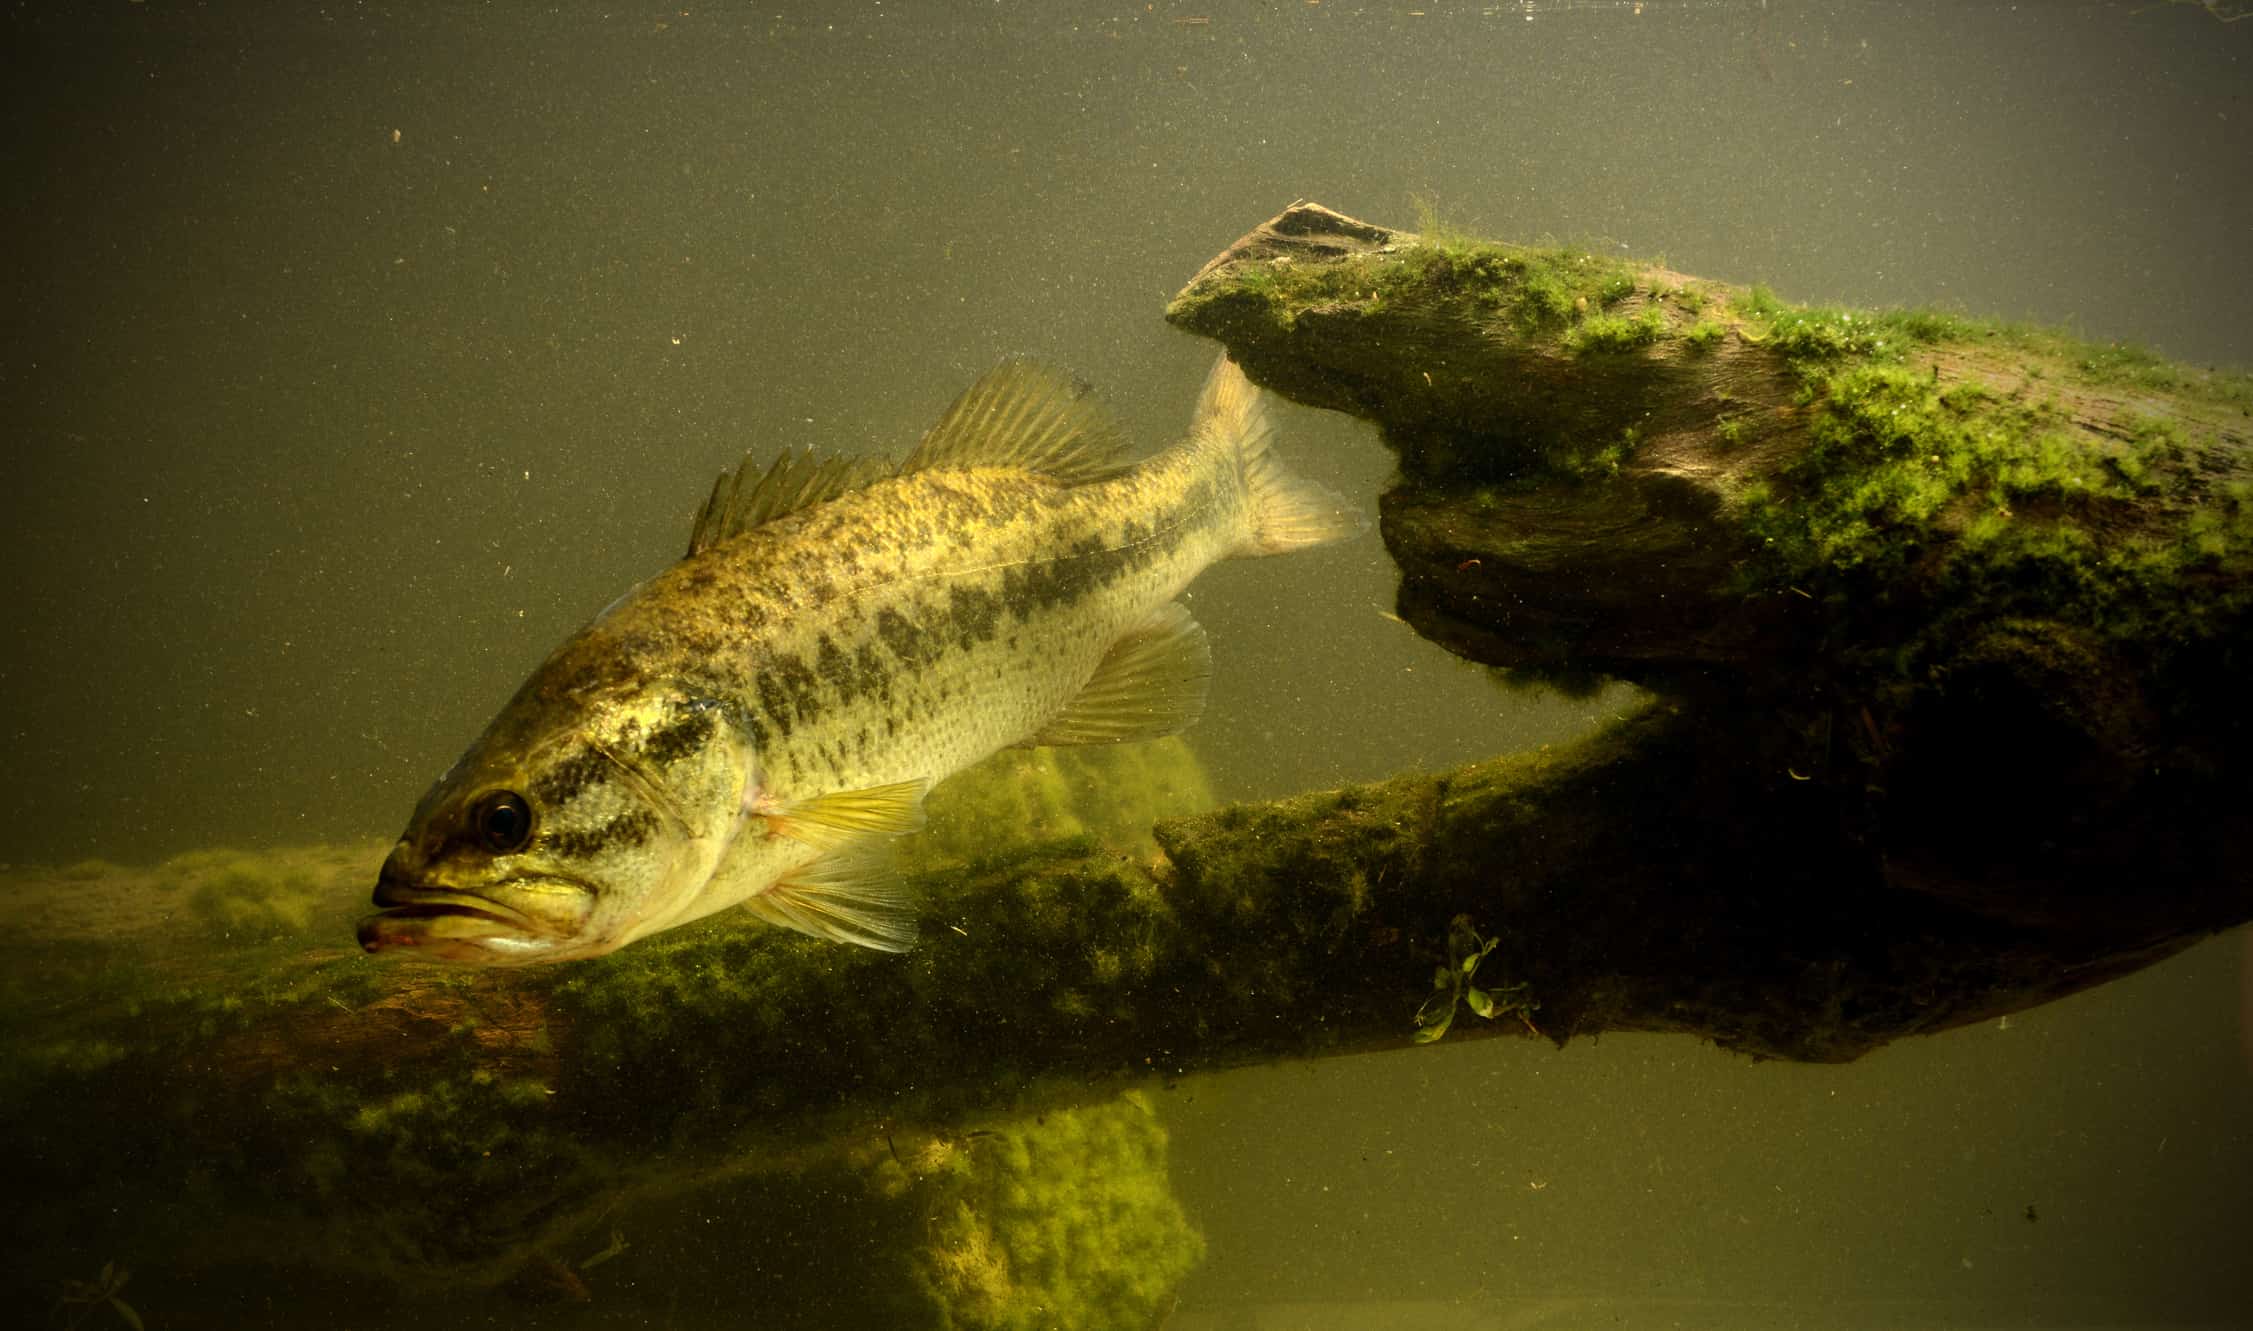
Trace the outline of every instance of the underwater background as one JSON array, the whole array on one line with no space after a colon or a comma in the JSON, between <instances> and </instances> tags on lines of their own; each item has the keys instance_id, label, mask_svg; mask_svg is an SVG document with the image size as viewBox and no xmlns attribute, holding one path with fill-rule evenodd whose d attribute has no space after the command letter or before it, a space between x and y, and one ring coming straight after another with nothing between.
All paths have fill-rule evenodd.
<instances>
[{"instance_id":1,"label":"underwater background","mask_svg":"<svg viewBox=\"0 0 2253 1331\"><path fill-rule=\"evenodd\" d=\"M965 383L1006 352L1070 367L1153 449L1179 432L1214 349L1163 325L1163 303L1207 258L1299 196L1404 228L1431 212L1476 235L1569 242L1814 301L1941 308L2065 326L2205 366L2253 364L2253 26L2229 3L895 4L651 6L197 5L117 1L7 11L8 309L0 368L16 473L6 495L0 854L16 956L46 963L129 942L136 967L279 938L341 942L413 802L556 641L679 552L711 477L749 451L901 452ZM1153 1082L1136 1093L1160 1145L1109 1118L1087 1130L1164 1151L1186 1238L1152 1260L1181 1275L1170 1327L2253 1325L2253 948L2241 929L2122 982L1998 1023L1888 1048L1844 1068L1757 1064L1674 1036L1473 1043ZM1389 618L1395 570L1374 536L1293 559L1217 566L1189 594L1217 658L1212 705L1188 741L1202 774L1145 775L1187 805L1278 796L1565 740L1631 705L1624 689L1573 697L1505 690ZM34 1316L97 1327L114 1309L55 1301L114 1263L146 1325L811 1325L746 1281L727 1233L767 1233L755 1197L720 1189L618 1219L630 1247L586 1272L586 1301L480 1288L394 1301L336 1281L214 1276L211 1254L103 1248L99 1234L9 1276ZM1289 463L1372 512L1391 460L1359 422L1280 407ZM1023 807L1077 827L1151 811L1147 792L1065 774ZM34 1042L56 1011L24 981L8 985L10 1041Z\"/></svg>"}]
</instances>

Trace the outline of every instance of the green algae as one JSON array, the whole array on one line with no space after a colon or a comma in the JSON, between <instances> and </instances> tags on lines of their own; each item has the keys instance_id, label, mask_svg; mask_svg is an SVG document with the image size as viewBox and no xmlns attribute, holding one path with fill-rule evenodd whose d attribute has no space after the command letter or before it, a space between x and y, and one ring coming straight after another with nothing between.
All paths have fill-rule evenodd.
<instances>
[{"instance_id":1,"label":"green algae","mask_svg":"<svg viewBox=\"0 0 2253 1331\"><path fill-rule=\"evenodd\" d=\"M397 1088L367 1091L308 1070L280 1077L267 1098L275 1126L286 1126L293 1149L271 1166L276 1185L323 1225L322 1246L352 1253L363 1267L411 1280L456 1267L466 1257L491 1250L496 1237L538 1234L542 1216L593 1196L610 1182L610 1170L552 1111L554 1088L543 1079L511 1076L473 1065L413 1078Z\"/></svg>"},{"instance_id":2,"label":"green algae","mask_svg":"<svg viewBox=\"0 0 2253 1331\"><path fill-rule=\"evenodd\" d=\"M1658 355L1710 351L1731 335L1748 346L1762 346L1798 369L1853 358L1895 363L1932 347L1979 348L2033 358L2053 367L2060 382L2174 394L2233 409L2253 407L2253 375L2191 368L2130 344L2093 342L2059 330L1918 308L1864 310L1788 303L1765 286L1735 287L1698 281L1656 266L1564 246L1527 246L1474 239L1430 220L1426 235L1373 231L1383 242L1309 263L1285 255L1244 257L1207 274L1173 299L1168 321L1215 335L1265 326L1289 335L1304 318L1357 319L1410 315L1491 337L1504 334L1534 344L1551 337L1569 351L1637 351Z\"/></svg>"},{"instance_id":3,"label":"green algae","mask_svg":"<svg viewBox=\"0 0 2253 1331\"><path fill-rule=\"evenodd\" d=\"M1629 352L1656 344L1668 331L1667 321L1657 308L1651 306L1633 318L1609 314L1596 315L1583 319L1568 329L1563 339L1564 348L1576 355Z\"/></svg>"},{"instance_id":4,"label":"green algae","mask_svg":"<svg viewBox=\"0 0 2253 1331\"><path fill-rule=\"evenodd\" d=\"M181 896L204 941L227 946L258 946L284 941L299 941L334 922L341 906L363 896L367 865L326 847L286 847L267 850L208 848L179 853L158 864L151 872L156 890Z\"/></svg>"},{"instance_id":5,"label":"green algae","mask_svg":"<svg viewBox=\"0 0 2253 1331\"><path fill-rule=\"evenodd\" d=\"M569 1233L618 1189L692 1186L700 1173L731 1159L766 1159L778 1171L864 1121L839 1105L842 1087L897 1087L893 1110L934 1122L963 1112L999 1113L1029 1087L1015 1069L1025 1041L1098 1028L1151 966L1149 883L1127 867L1155 853L1150 822L1210 806L1210 789L1191 751L1174 742L1002 756L933 795L933 837L909 840L906 861L925 916L925 949L904 959L827 945L731 913L586 964L513 973L380 963L352 949L319 855L221 850L191 853L117 883L117 896L164 912L203 897L195 948L153 951L163 965L126 964L124 945L42 946L42 975L4 971L12 1039L0 1064L0 1124L38 1156L41 1194L104 1196L100 1233L179 1249L200 1228L255 1232L271 1260L371 1274L403 1284L500 1282L540 1244ZM87 1104L142 1104L132 1146L81 1130ZM306 954L284 902L310 895L338 946ZM1019 875L1069 863L1034 893L1007 892ZM110 883L83 873L69 880L76 901L109 894ZM1000 941L1030 925L1052 944L1022 953ZM983 1063L993 1074L967 1086L950 1072ZM352 875L355 907L372 875L372 860ZM951 1097L919 1094L918 1086L952 1080ZM1042 1093L1061 1105L1076 1087ZM385 1057L394 1040L413 1058Z\"/></svg>"},{"instance_id":6,"label":"green algae","mask_svg":"<svg viewBox=\"0 0 2253 1331\"><path fill-rule=\"evenodd\" d=\"M926 829L902 847L920 867L973 860L996 849L995 829L1009 829L1013 841L1040 841L1089 836L1121 848L1150 849L1150 828L1158 819L1202 812L1215 802L1205 772L1186 742L1177 737L1147 743L1101 746L1005 750L941 784L928 798Z\"/></svg>"},{"instance_id":7,"label":"green algae","mask_svg":"<svg viewBox=\"0 0 2253 1331\"><path fill-rule=\"evenodd\" d=\"M2177 901L2200 901L2244 798L2233 758L2245 736L2234 701L2253 628L2253 468L2245 464L2253 376L2175 364L2140 348L1945 311L1831 308L1574 251L1405 235L1302 205L1248 236L1174 299L1169 320L1222 341L1256 381L1297 400L1370 418L1401 461L1384 534L1404 573L1401 605L1411 624L1459 654L1541 679L1622 677L1682 699L1748 701L1797 738L1775 766L1839 802L1843 818L1970 900L2010 896L2006 883L2065 884L2094 899L2123 874L2165 876ZM2070 835L1997 838L1996 826L2052 820L2071 809ZM1235 289L1252 270L1272 270L1256 300ZM2026 887L2009 909L2060 912Z\"/></svg>"},{"instance_id":8,"label":"green algae","mask_svg":"<svg viewBox=\"0 0 2253 1331\"><path fill-rule=\"evenodd\" d=\"M2253 519L2246 482L2213 483L2194 459L2224 448L2212 420L2128 407L2111 437L2090 434L2081 395L2130 388L2178 393L2194 404L2223 407L2252 401L2246 376L2189 372L2130 348L2090 346L2058 333L1922 312L1864 313L1788 306L1755 287L1736 308L1765 326L1759 339L1797 381L1807 443L1770 477L1743 487L1734 509L1756 553L1739 571L1744 594L1794 592L1825 602L1839 617L1834 640L1846 669L1910 678L1941 664L1986 622L2045 620L2095 634L2129 657L2162 667L2243 624L2253 603ZM2016 384L1942 375L1930 357L1966 347L2009 346L2027 367ZM1924 605L1926 620L1905 642L1863 627L1870 606Z\"/></svg>"},{"instance_id":9,"label":"green algae","mask_svg":"<svg viewBox=\"0 0 2253 1331\"><path fill-rule=\"evenodd\" d=\"M1068 1047L1099 1032L1157 962L1151 941L1164 909L1146 875L1089 837L991 851L971 864L916 874L909 888L923 902L924 938L904 958L840 948L737 918L679 930L571 969L548 995L554 1018L573 1031L573 1060L561 1070L563 1091L587 1111L587 1129L618 1139L719 1140L749 1124L795 1123L795 1135L769 1144L792 1148L841 1128L830 1119L841 1086L866 1085L905 1117L933 1120L1004 1104L1025 1089L1017 1068L1030 1048ZM988 1070L974 1086L946 1074L965 1065Z\"/></svg>"},{"instance_id":10,"label":"green algae","mask_svg":"<svg viewBox=\"0 0 2253 1331\"><path fill-rule=\"evenodd\" d=\"M1450 316L1505 325L1528 337L1560 329L1594 309L1616 305L1636 290L1636 270L1621 262L1574 249L1513 246L1442 235L1439 239L1405 237L1381 249L1320 264L1299 264L1287 258L1240 263L1225 281L1177 297L1167 316L1180 323L1197 307L1217 302L1249 302L1287 331L1306 313L1367 316L1396 310L1448 312Z\"/></svg>"},{"instance_id":11,"label":"green algae","mask_svg":"<svg viewBox=\"0 0 2253 1331\"><path fill-rule=\"evenodd\" d=\"M569 1182L558 1162L583 1161L534 1100L519 1058L496 1059L476 1028L498 987L475 972L420 971L412 1004L397 1001L400 973L360 954L344 931L374 869L367 848L290 847L269 852L215 849L183 853L151 869L66 874L70 903L117 930L115 942L29 936L7 969L0 1030L0 1125L24 1150L24 1187L42 1196L99 1201L93 1216L55 1199L49 1219L64 1233L97 1225L105 1243L186 1253L230 1227L264 1260L311 1263L407 1279L490 1247L481 1224L505 1235L517 1219L506 1212L528 1176L552 1172L536 1191L551 1200ZM383 1058L389 1031L412 1031L412 1061ZM33 916L74 932L92 926L73 914ZM337 945L308 952L300 929L311 925ZM242 906L198 914L198 899Z\"/></svg>"},{"instance_id":12,"label":"green algae","mask_svg":"<svg viewBox=\"0 0 2253 1331\"><path fill-rule=\"evenodd\" d=\"M1054 1327L1141 1331L1159 1319L1176 1284L1203 1258L1204 1241L1170 1192L1165 1131L1146 1095L1130 1092L1110 1102L997 1121L960 1138L935 1137L901 1154L887 1147L860 1153L871 1192L916 1216L908 1231L925 1235L909 1256L919 1324L956 1331L1039 1331Z\"/></svg>"},{"instance_id":13,"label":"green algae","mask_svg":"<svg viewBox=\"0 0 2253 1331\"><path fill-rule=\"evenodd\" d=\"M1670 428L1709 428L1720 443L1737 448L1786 428L1804 430L1805 444L1770 469L1726 482L1723 517L1747 550L1725 594L1808 596L1837 612L1830 640L1850 672L1925 670L1959 646L1952 635L1982 617L2051 615L2122 645L2141 638L2169 656L2245 622L2253 519L2243 482L2213 477L2221 424L2253 412L2253 375L2188 368L2127 344L2091 342L2057 330L1918 309L1863 310L1787 303L1766 287L1727 288L1580 251L1483 242L1443 229L1312 264L1250 257L1209 275L1177 298L1169 318L1219 335L1258 324L1199 317L1195 308L1227 304L1249 285L1287 339L1305 318L1427 324L1435 363L1461 363L1438 349L1460 335L1528 367L1521 392L1493 400L1489 422L1442 414L1398 435L1412 483L1514 489L1611 481L1634 467L1643 426L1601 406L1667 390L1668 365L1718 355L1733 340L1730 384L1747 374L1772 376L1788 397L1774 409L1714 393L1720 412ZM1889 639L1902 613L1863 622L1870 606L1907 598L1933 609L1932 622L1908 644ZM1542 357L1563 357L1583 379L1554 381ZM1447 430L1487 430L1484 445L1448 442Z\"/></svg>"}]
</instances>

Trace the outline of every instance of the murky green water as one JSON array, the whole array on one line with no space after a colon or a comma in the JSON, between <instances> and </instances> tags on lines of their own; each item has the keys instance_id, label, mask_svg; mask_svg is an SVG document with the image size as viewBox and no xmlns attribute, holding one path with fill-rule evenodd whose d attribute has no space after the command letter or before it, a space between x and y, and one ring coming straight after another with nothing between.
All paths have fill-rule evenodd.
<instances>
[{"instance_id":1,"label":"murky green water","mask_svg":"<svg viewBox=\"0 0 2253 1331\"><path fill-rule=\"evenodd\" d=\"M5 19L11 200L4 401L17 464L7 501L1 849L20 907L7 1028L18 1049L153 982L214 1002L210 958L341 929L366 898L368 857L546 649L677 553L711 476L749 450L901 451L965 382L1009 351L1075 368L1153 446L1180 428L1212 349L1164 326L1162 304L1212 254L1296 197L1412 227L1420 196L1468 231L1632 253L1805 300L1926 305L2068 325L2200 364L2251 364L2253 28L2227 3L1717 4L721 5L531 10L119 4L19 6ZM1203 1257L1169 1302L1171 1327L2246 1325L2253 1305L2253 1053L2243 934L2053 1007L1825 1068L1753 1064L1680 1039L1498 1040L1150 1083L1144 1093ZM791 1275L827 1269L786 1198L748 1183L635 1201L556 1246L584 1288L395 1294L384 1272L293 1266L274 1234L196 1242L156 1222L15 1215L10 1300L57 1325L124 1325L99 1290L104 1263L146 1325L813 1326L836 1303ZM1213 704L1191 741L1221 799L1265 798L1567 739L1623 703L1507 694L1390 618L1393 568L1373 535L1341 548L1214 568L1189 597L1217 656ZM1286 407L1286 456L1373 513L1390 458L1358 423ZM168 1156L144 1125L196 1121L162 1083L83 1121L41 1172ZM309 846L284 874L201 859L146 878L23 870L93 859L143 866L212 847ZM473 1169L425 1178L477 1224ZM226 1106L250 1140L282 1110L255 1095ZM210 1201L188 1170L179 1213ZM276 1199L314 1176L275 1170Z\"/></svg>"}]
</instances>

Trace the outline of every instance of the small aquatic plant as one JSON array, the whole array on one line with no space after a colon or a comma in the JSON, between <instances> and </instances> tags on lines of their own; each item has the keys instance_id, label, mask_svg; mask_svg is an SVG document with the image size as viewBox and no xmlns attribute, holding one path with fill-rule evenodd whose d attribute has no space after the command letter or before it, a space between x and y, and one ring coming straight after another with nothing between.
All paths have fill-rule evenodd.
<instances>
[{"instance_id":1,"label":"small aquatic plant","mask_svg":"<svg viewBox=\"0 0 2253 1331\"><path fill-rule=\"evenodd\" d=\"M1489 1020L1506 1013L1516 1013L1529 1031L1539 1034L1528 1016L1535 1003L1529 1001L1530 986L1520 981L1483 988L1473 982L1482 963L1500 942L1499 937L1481 936L1467 915L1457 915L1449 927L1449 963L1434 969L1433 992L1416 1011L1414 1043L1425 1044L1436 1042L1447 1034L1459 1006L1468 1005L1477 1016Z\"/></svg>"},{"instance_id":2,"label":"small aquatic plant","mask_svg":"<svg viewBox=\"0 0 2253 1331\"><path fill-rule=\"evenodd\" d=\"M121 1297L120 1292L130 1278L130 1272L113 1261L107 1261L94 1281L66 1281L49 1320L69 1331L81 1326L105 1308L111 1310L119 1321L136 1331L142 1331L144 1323L136 1310Z\"/></svg>"}]
</instances>

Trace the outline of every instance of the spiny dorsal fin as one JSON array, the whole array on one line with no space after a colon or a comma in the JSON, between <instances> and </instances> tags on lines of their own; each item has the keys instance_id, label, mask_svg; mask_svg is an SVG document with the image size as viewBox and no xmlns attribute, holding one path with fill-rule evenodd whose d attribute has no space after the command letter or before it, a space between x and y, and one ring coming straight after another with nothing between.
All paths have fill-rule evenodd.
<instances>
[{"instance_id":1,"label":"spiny dorsal fin","mask_svg":"<svg viewBox=\"0 0 2253 1331\"><path fill-rule=\"evenodd\" d=\"M926 433L901 468L902 473L944 468L1013 467L1036 471L1069 485L1111 476L1124 468L1124 443L1112 424L1079 385L1029 360L1012 359L995 366L964 392Z\"/></svg>"},{"instance_id":2,"label":"spiny dorsal fin","mask_svg":"<svg viewBox=\"0 0 2253 1331\"><path fill-rule=\"evenodd\" d=\"M891 460L875 457L818 458L809 450L803 454L788 449L754 482L755 465L749 456L736 469L721 473L696 520L687 553L692 555L761 524L864 487L896 472Z\"/></svg>"},{"instance_id":3,"label":"spiny dorsal fin","mask_svg":"<svg viewBox=\"0 0 2253 1331\"><path fill-rule=\"evenodd\" d=\"M1212 670L1208 637L1183 606L1176 602L1165 605L1115 643L1078 694L1019 747L1077 745L1147 740L1174 734L1194 723L1204 710Z\"/></svg>"}]
</instances>

